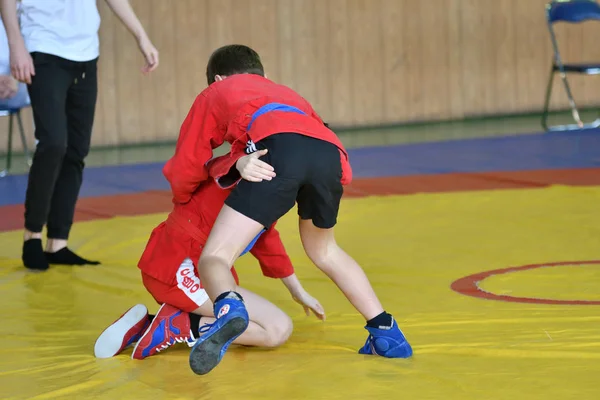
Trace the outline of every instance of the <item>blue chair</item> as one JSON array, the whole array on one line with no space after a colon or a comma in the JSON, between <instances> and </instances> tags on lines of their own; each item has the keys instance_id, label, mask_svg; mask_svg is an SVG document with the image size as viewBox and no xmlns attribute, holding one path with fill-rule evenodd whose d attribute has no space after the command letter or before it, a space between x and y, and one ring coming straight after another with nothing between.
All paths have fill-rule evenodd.
<instances>
[{"instance_id":1,"label":"blue chair","mask_svg":"<svg viewBox=\"0 0 600 400\"><path fill-rule=\"evenodd\" d=\"M26 86L21 83L19 92L15 97L15 101L10 101L5 104L0 104L0 117L8 116L9 118L8 141L6 159L6 166L4 170L0 171L0 178L7 176L12 165L12 145L14 129L14 119L16 118L20 135L26 162L29 167L32 161L27 143L21 115L21 111L25 108L30 106L30 101L28 96Z\"/></svg>"},{"instance_id":2,"label":"blue chair","mask_svg":"<svg viewBox=\"0 0 600 400\"><path fill-rule=\"evenodd\" d=\"M596 64L565 64L562 62L554 29L554 24L561 22L575 24L593 20L600 20L600 6L595 0L555 0L547 4L546 9L546 16L554 53L554 59L547 88L544 109L542 119L542 126L547 131L565 131L588 128L595 128L600 126L600 117L589 123L582 123L580 116L579 111L574 100L569 83L567 79L567 74L572 73L587 75L596 75L600 74L600 63ZM560 73L568 98L570 107L575 124L564 125L548 126L549 105L553 87L554 77L557 72Z\"/></svg>"}]
</instances>

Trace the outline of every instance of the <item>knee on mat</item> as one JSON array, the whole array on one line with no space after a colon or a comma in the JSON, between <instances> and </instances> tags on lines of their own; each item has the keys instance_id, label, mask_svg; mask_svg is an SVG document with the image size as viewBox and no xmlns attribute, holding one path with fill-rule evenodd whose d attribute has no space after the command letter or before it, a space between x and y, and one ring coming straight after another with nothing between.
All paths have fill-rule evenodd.
<instances>
[{"instance_id":1,"label":"knee on mat","mask_svg":"<svg viewBox=\"0 0 600 400\"><path fill-rule=\"evenodd\" d=\"M268 336L267 341L264 346L270 348L275 348L280 346L284 344L289 338L293 330L293 324L291 318L285 314L285 317L275 319L273 324L267 327L267 332Z\"/></svg>"}]
</instances>

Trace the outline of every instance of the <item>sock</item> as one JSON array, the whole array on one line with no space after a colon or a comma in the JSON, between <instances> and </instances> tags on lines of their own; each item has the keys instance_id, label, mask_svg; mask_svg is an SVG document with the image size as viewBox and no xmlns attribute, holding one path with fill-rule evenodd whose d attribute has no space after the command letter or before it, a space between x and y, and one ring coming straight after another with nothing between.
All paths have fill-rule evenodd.
<instances>
[{"instance_id":1,"label":"sock","mask_svg":"<svg viewBox=\"0 0 600 400\"><path fill-rule=\"evenodd\" d=\"M199 329L200 327L201 316L193 313L189 313L190 323L190 329L192 334L194 338L196 338L200 337Z\"/></svg>"},{"instance_id":2,"label":"sock","mask_svg":"<svg viewBox=\"0 0 600 400\"><path fill-rule=\"evenodd\" d=\"M234 291L228 291L230 292L225 292L218 296L215 300L215 304L220 301L227 298L237 300L243 302L243 300L242 296L238 293Z\"/></svg>"},{"instance_id":3,"label":"sock","mask_svg":"<svg viewBox=\"0 0 600 400\"><path fill-rule=\"evenodd\" d=\"M368 321L367 322L367 326L372 328L383 329L387 329L387 330L391 329L393 322L393 316L385 311Z\"/></svg>"},{"instance_id":4,"label":"sock","mask_svg":"<svg viewBox=\"0 0 600 400\"><path fill-rule=\"evenodd\" d=\"M75 265L97 265L101 263L98 261L93 261L85 259L79 256L66 247L54 253L46 252L45 253L47 261L50 264Z\"/></svg>"},{"instance_id":5,"label":"sock","mask_svg":"<svg viewBox=\"0 0 600 400\"><path fill-rule=\"evenodd\" d=\"M44 254L42 243L41 239L30 239L23 242L22 259L25 267L32 270L46 270L49 268L49 264Z\"/></svg>"}]
</instances>

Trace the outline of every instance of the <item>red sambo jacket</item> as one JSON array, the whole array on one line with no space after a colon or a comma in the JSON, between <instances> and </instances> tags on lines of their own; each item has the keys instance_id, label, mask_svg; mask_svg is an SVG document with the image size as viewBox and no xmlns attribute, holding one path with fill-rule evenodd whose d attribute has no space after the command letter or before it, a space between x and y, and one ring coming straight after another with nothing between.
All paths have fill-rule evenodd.
<instances>
[{"instance_id":1,"label":"red sambo jacket","mask_svg":"<svg viewBox=\"0 0 600 400\"><path fill-rule=\"evenodd\" d=\"M142 272L164 283L176 286L177 282L176 274L182 262L187 258L193 260L195 270L197 263L208 236L230 190L221 189L213 179L201 184L193 193L189 201L184 204L175 203L173 209L168 218L153 230L138 265ZM294 268L277 231L274 224L261 235L250 252L258 260L264 276L272 278L285 278L294 273ZM237 274L232 267L232 272L237 282Z\"/></svg>"},{"instance_id":2,"label":"red sambo jacket","mask_svg":"<svg viewBox=\"0 0 600 400\"><path fill-rule=\"evenodd\" d=\"M273 134L284 132L293 132L329 142L337 146L340 151L342 170L341 183L345 185L351 183L352 175L347 152L334 132L327 128L309 103L293 90L258 75L242 74L232 76L212 84L198 95L182 125L174 156L166 164L162 171L170 184L175 203L184 204L188 202L200 183L208 178L207 162L212 158L214 150L226 141L232 145L229 156L218 158L211 169L215 168L214 178L218 178L227 174L239 158L245 155L246 143L250 140L257 142ZM277 111L269 112L255 119L249 132L247 128L255 111L269 103L279 103L294 107L305 114Z\"/></svg>"}]
</instances>

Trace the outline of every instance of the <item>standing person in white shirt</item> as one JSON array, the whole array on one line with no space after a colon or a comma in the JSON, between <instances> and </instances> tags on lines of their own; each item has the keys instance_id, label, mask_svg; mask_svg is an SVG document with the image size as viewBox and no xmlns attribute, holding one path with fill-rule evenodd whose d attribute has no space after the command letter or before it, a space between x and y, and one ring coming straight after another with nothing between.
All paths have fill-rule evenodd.
<instances>
[{"instance_id":1,"label":"standing person in white shirt","mask_svg":"<svg viewBox=\"0 0 600 400\"><path fill-rule=\"evenodd\" d=\"M100 263L87 260L73 253L67 246L68 239L81 184L85 158L89 151L97 94L97 62L99 55L99 36L100 17L95 0L21 0L20 25L16 13L16 0L0 0L0 11L8 37L12 75L18 80L27 83L36 127L35 134L38 143L30 171L25 203L25 227L22 259L25 267L35 270L45 270L52 264L83 265ZM135 37L145 59L144 74L153 71L159 64L158 52L151 42L127 0L106 0L111 9ZM44 252L41 239L44 224L47 228L47 244Z\"/></svg>"}]
</instances>

